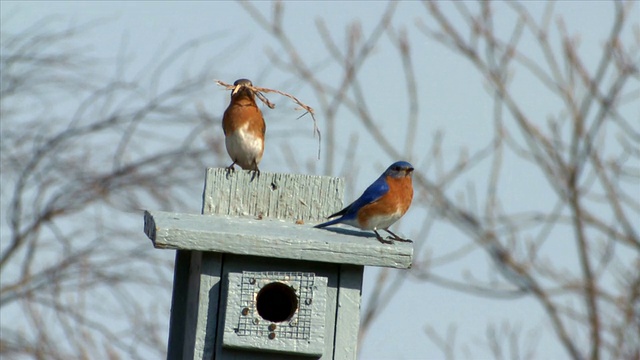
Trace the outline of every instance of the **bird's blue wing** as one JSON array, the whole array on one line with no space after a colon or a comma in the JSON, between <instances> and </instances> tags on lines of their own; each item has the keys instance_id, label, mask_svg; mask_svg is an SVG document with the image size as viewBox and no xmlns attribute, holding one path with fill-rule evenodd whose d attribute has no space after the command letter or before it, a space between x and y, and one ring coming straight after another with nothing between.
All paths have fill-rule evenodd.
<instances>
[{"instance_id":1,"label":"bird's blue wing","mask_svg":"<svg viewBox=\"0 0 640 360\"><path fill-rule=\"evenodd\" d=\"M328 217L341 216L335 219L315 226L317 228L321 228L339 223L345 220L350 220L355 218L360 208L368 204L376 201L390 190L384 176L380 177L366 189L362 195L352 203L340 211Z\"/></svg>"},{"instance_id":2,"label":"bird's blue wing","mask_svg":"<svg viewBox=\"0 0 640 360\"><path fill-rule=\"evenodd\" d=\"M376 201L389 191L389 187L387 183L385 178L381 176L365 190L363 194L348 207L349 208L348 213L356 213L362 207L366 205Z\"/></svg>"}]
</instances>

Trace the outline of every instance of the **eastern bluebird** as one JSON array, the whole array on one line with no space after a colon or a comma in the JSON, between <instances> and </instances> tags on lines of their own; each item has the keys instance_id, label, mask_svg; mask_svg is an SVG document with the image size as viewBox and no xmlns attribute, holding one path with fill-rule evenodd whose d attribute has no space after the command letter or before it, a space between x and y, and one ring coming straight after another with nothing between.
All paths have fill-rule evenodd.
<instances>
[{"instance_id":1,"label":"eastern bluebird","mask_svg":"<svg viewBox=\"0 0 640 360\"><path fill-rule=\"evenodd\" d=\"M365 230L373 230L379 242L390 244L394 240L408 242L412 240L404 239L393 233L388 228L403 216L411 205L413 195L412 178L413 167L410 163L403 161L398 161L389 166L386 170L374 183L370 185L358 199L340 211L327 217L330 218L340 216L339 218L314 226L320 228L340 223L347 224ZM383 239L377 231L380 229L384 230L392 235L391 241Z\"/></svg>"},{"instance_id":2,"label":"eastern bluebird","mask_svg":"<svg viewBox=\"0 0 640 360\"><path fill-rule=\"evenodd\" d=\"M239 79L234 82L235 88L232 90L230 103L224 113L222 124L225 137L225 143L227 151L233 162L227 169L233 170L235 163L246 170L252 170L259 173L258 165L262 158L264 150L264 138L266 130L266 125L261 112L255 101L255 93L251 88L252 84L250 80L246 79Z\"/></svg>"}]
</instances>

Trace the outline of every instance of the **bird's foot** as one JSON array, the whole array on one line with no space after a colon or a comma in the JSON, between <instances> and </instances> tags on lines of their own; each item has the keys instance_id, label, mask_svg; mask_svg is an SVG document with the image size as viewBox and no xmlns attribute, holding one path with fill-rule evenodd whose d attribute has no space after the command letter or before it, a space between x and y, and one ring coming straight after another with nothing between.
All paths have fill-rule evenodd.
<instances>
[{"instance_id":1,"label":"bird's foot","mask_svg":"<svg viewBox=\"0 0 640 360\"><path fill-rule=\"evenodd\" d=\"M380 235L375 229L374 232L378 241L384 244L393 244L393 241L391 240L387 240L383 238Z\"/></svg>"},{"instance_id":2,"label":"bird's foot","mask_svg":"<svg viewBox=\"0 0 640 360\"><path fill-rule=\"evenodd\" d=\"M252 176L250 181L253 181L257 176L259 179L260 174L260 170L256 167L257 168L253 170L249 170L252 172Z\"/></svg>"},{"instance_id":3,"label":"bird's foot","mask_svg":"<svg viewBox=\"0 0 640 360\"><path fill-rule=\"evenodd\" d=\"M396 240L394 241L404 242L413 243L413 241L409 239L405 239L399 236L391 231L387 229L384 229L385 231L391 235L392 236L388 236L387 239Z\"/></svg>"},{"instance_id":4,"label":"bird's foot","mask_svg":"<svg viewBox=\"0 0 640 360\"><path fill-rule=\"evenodd\" d=\"M412 243L414 242L410 239L404 239L404 238L388 236L387 239L390 239L394 241L404 242L408 243Z\"/></svg>"},{"instance_id":5,"label":"bird's foot","mask_svg":"<svg viewBox=\"0 0 640 360\"><path fill-rule=\"evenodd\" d=\"M379 236L377 236L377 240L384 244L393 244L393 241L391 240L387 240Z\"/></svg>"}]
</instances>

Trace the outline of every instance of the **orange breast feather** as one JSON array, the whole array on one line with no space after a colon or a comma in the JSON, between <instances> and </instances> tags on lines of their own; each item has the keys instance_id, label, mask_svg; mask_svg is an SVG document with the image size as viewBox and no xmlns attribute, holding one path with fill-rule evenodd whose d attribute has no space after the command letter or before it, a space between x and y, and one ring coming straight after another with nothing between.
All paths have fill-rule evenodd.
<instances>
[{"instance_id":1,"label":"orange breast feather","mask_svg":"<svg viewBox=\"0 0 640 360\"><path fill-rule=\"evenodd\" d=\"M358 221L365 229L369 227L366 220L378 216L391 216L395 213L398 219L406 213L412 201L413 194L412 181L411 176L406 177L398 178L387 177L387 181L389 188L388 192L378 200L370 204L363 206L357 215Z\"/></svg>"},{"instance_id":2,"label":"orange breast feather","mask_svg":"<svg viewBox=\"0 0 640 360\"><path fill-rule=\"evenodd\" d=\"M223 117L223 129L226 136L230 135L238 129L244 127L248 133L255 134L264 134L266 130L266 126L261 112L254 101L247 97L243 96L237 96L232 102L226 110Z\"/></svg>"}]
</instances>

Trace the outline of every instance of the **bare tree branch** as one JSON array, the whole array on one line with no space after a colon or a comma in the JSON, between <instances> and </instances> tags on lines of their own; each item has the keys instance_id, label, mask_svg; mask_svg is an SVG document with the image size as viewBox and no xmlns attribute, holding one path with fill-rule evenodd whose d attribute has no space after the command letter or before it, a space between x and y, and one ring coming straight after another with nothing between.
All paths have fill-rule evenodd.
<instances>
[{"instance_id":1,"label":"bare tree branch","mask_svg":"<svg viewBox=\"0 0 640 360\"><path fill-rule=\"evenodd\" d=\"M137 212L144 207L154 206L175 210L193 205L184 202L180 193L201 185L202 169L216 157L203 130L214 121L197 109L197 100L212 76L208 62L198 73L181 78L178 83L160 86L156 80L187 65L178 55L216 40L216 36L204 37L184 44L166 56L152 59L159 65L145 67L134 80L124 78L126 59L120 56L113 77L100 73L87 49L74 47L85 33L100 23L65 25L55 18L47 18L19 33L2 32L1 70L3 75L0 105L2 121L2 213L8 227L3 227L0 251L0 310L3 316L0 356L57 359L80 358L145 358L165 355L166 317L168 303L154 304L156 298L169 299L172 261L143 243L130 242L140 234Z\"/></svg>"},{"instance_id":2,"label":"bare tree branch","mask_svg":"<svg viewBox=\"0 0 640 360\"><path fill-rule=\"evenodd\" d=\"M423 223L431 223L434 214L457 229L466 242L458 249L434 258L420 240L416 245L417 258L410 273L400 273L382 270L364 310L361 337L368 336L377 316L394 300L394 291L410 277L417 282L433 284L476 296L502 299L532 297L546 313L558 341L572 359L637 356L638 347L622 339L640 335L638 307L629 307L633 285L640 255L638 228L630 219L640 217L640 203L637 194L640 130L628 117L631 96L638 93L637 57L640 39L635 35L635 43L623 45L622 36L638 23L629 15L638 8L632 1L613 2L614 17L601 22L610 28L595 67L587 65L576 38L566 27L555 3L547 3L540 18L532 14L527 2L492 3L442 2L424 1L425 14L415 22L419 32L464 59L484 79L489 101L493 101L493 138L485 142L486 147L469 154L462 148L458 162L446 161L442 148L444 136L436 134L414 177L415 196L414 207L429 207ZM296 76L313 89L327 124L325 171L333 173L337 111L346 110L357 119L357 134L369 136L389 158L415 157L412 151L417 129L425 126L424 115L420 116L419 86L428 79L416 79L414 70L424 62L413 54L405 22L396 27L395 8L390 5L373 28L365 34L357 22L347 26L346 49L342 49L333 32L321 19L316 20L318 34L329 59L306 64L283 25L284 4L278 2L272 19L262 16L251 4L242 3L252 18L270 33L284 51L269 54L274 67ZM370 49L381 46L381 34L388 34L405 77L407 120L400 123L408 134L400 141L381 132L383 120L373 116L369 105L375 101L361 85L363 64L375 64ZM514 157L532 173L523 176L540 176L551 193L544 209L514 210L502 189L510 172ZM488 326L486 347L495 358L536 358L535 346L525 348L520 327L508 325L502 327ZM460 279L438 274L438 267L463 262L466 256L482 250L501 276L487 281L472 273ZM546 112L546 124L512 89L524 73L560 104ZM576 252L563 255L581 266L570 269L548 250L550 243L572 239ZM449 359L460 350L452 347L451 333L445 340L432 329L426 333ZM477 168L487 169L485 203L478 203L476 179L470 176ZM340 85L315 75L312 68L338 68L342 73ZM498 30L496 7L513 19L510 31ZM466 193L455 197L451 189L462 182L470 184ZM609 280L621 274L625 285L613 290ZM581 303L577 309L567 308L564 298Z\"/></svg>"}]
</instances>

